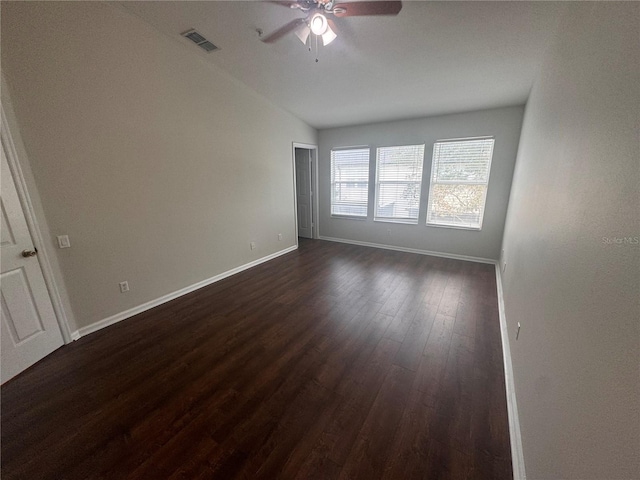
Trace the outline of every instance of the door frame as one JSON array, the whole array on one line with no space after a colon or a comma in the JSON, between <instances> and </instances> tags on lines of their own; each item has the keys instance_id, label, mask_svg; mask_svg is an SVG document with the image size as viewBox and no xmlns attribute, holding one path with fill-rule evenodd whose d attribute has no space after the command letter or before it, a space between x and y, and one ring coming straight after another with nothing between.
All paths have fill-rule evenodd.
<instances>
[{"instance_id":1,"label":"door frame","mask_svg":"<svg viewBox=\"0 0 640 480\"><path fill-rule=\"evenodd\" d=\"M67 317L49 259L48 249L44 241L27 186L12 136L9 130L9 126L3 105L0 105L0 139L5 149L7 159L20 202L34 246L38 252L38 259L45 283L65 345L73 341Z\"/></svg>"},{"instance_id":2,"label":"door frame","mask_svg":"<svg viewBox=\"0 0 640 480\"><path fill-rule=\"evenodd\" d=\"M312 200L311 204L312 224L312 239L319 239L318 202L318 145L296 142L292 142L292 148L293 183L294 210L295 230L296 246L298 246L298 220L297 189L295 152L296 148L306 149L311 151L311 178Z\"/></svg>"}]
</instances>

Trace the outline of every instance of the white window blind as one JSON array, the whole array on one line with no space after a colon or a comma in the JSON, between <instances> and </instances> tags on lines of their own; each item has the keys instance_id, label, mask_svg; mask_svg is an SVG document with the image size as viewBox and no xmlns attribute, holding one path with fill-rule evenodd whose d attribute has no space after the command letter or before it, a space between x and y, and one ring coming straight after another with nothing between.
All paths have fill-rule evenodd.
<instances>
[{"instance_id":1,"label":"white window blind","mask_svg":"<svg viewBox=\"0 0 640 480\"><path fill-rule=\"evenodd\" d=\"M494 138L474 138L472 139L446 140L435 142L434 147L427 216L427 224L465 228L480 229L482 225L494 143Z\"/></svg>"},{"instance_id":2,"label":"white window blind","mask_svg":"<svg viewBox=\"0 0 640 480\"><path fill-rule=\"evenodd\" d=\"M375 220L399 221L404 222L417 223L418 221L424 153L424 144L418 145L383 147L377 149L376 174L376 189Z\"/></svg>"},{"instance_id":3,"label":"white window blind","mask_svg":"<svg viewBox=\"0 0 640 480\"><path fill-rule=\"evenodd\" d=\"M369 178L369 158L370 152L369 148L352 148L350 149L336 149L331 151L331 215L337 215L363 217L367 217Z\"/></svg>"}]
</instances>

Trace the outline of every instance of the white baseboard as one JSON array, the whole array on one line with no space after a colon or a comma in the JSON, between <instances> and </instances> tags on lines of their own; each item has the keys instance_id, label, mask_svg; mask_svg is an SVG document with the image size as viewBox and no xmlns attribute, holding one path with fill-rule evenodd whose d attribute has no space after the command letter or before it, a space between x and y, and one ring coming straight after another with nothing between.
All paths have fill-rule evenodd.
<instances>
[{"instance_id":1,"label":"white baseboard","mask_svg":"<svg viewBox=\"0 0 640 480\"><path fill-rule=\"evenodd\" d=\"M526 480L526 476L523 451L522 446L520 426L517 405L513 372L510 351L510 347L505 312L504 297L500 263L495 261L499 314L504 366L510 439L511 443L511 451L513 475L514 480Z\"/></svg>"},{"instance_id":2,"label":"white baseboard","mask_svg":"<svg viewBox=\"0 0 640 480\"><path fill-rule=\"evenodd\" d=\"M90 325L83 327L72 333L72 339L74 340L126 319L174 299L214 283L253 267L268 261L297 249L297 244L287 248L217 275L145 303L98 321Z\"/></svg>"},{"instance_id":3,"label":"white baseboard","mask_svg":"<svg viewBox=\"0 0 640 480\"><path fill-rule=\"evenodd\" d=\"M423 250L389 245L373 243L347 239L319 236L319 239L329 241L364 246L384 249L432 256L480 263L491 264L495 264L495 260L486 258L446 253Z\"/></svg>"}]
</instances>

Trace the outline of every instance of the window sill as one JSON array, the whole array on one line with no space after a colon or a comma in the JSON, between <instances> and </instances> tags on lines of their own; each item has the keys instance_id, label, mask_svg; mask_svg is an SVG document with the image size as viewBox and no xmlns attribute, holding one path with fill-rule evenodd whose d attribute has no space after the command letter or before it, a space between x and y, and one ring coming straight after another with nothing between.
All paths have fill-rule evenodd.
<instances>
[{"instance_id":1,"label":"window sill","mask_svg":"<svg viewBox=\"0 0 640 480\"><path fill-rule=\"evenodd\" d=\"M475 231L481 231L481 227L460 226L458 225L449 225L439 224L427 223L426 226L429 227L443 228L452 229L466 230Z\"/></svg>"},{"instance_id":2,"label":"window sill","mask_svg":"<svg viewBox=\"0 0 640 480\"><path fill-rule=\"evenodd\" d=\"M418 224L418 220L399 219L383 218L374 218L374 222L388 223L405 224L412 225L416 225Z\"/></svg>"},{"instance_id":3,"label":"window sill","mask_svg":"<svg viewBox=\"0 0 640 480\"><path fill-rule=\"evenodd\" d=\"M364 216L357 216L341 215L331 214L331 218L340 219L353 220L366 221L368 217Z\"/></svg>"}]
</instances>

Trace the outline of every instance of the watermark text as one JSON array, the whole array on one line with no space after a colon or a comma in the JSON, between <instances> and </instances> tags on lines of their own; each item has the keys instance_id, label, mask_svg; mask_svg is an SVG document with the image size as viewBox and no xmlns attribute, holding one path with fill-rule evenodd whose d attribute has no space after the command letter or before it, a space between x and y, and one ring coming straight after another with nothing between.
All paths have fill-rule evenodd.
<instances>
[{"instance_id":1,"label":"watermark text","mask_svg":"<svg viewBox=\"0 0 640 480\"><path fill-rule=\"evenodd\" d=\"M636 246L640 244L640 237L636 236L620 237L615 236L613 237L602 237L602 243L606 245L634 245Z\"/></svg>"}]
</instances>

